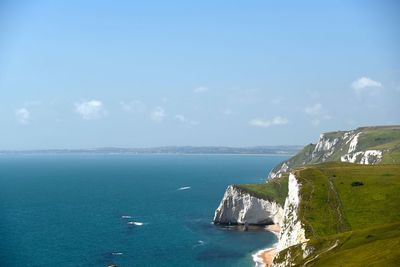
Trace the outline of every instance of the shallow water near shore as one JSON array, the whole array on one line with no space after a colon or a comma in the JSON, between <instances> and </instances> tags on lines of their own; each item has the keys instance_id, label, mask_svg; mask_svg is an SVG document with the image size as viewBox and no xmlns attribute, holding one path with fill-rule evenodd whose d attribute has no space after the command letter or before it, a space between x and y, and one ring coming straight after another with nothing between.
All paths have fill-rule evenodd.
<instances>
[{"instance_id":1,"label":"shallow water near shore","mask_svg":"<svg viewBox=\"0 0 400 267\"><path fill-rule=\"evenodd\" d=\"M106 266L112 263L123 266L253 266L251 254L276 242L276 235L258 228L246 232L211 224L211 220L227 186L236 183L256 183L263 182L270 169L288 157L282 156L238 155L107 155L56 154L52 155L0 155L0 258L3 266Z\"/></svg>"}]
</instances>

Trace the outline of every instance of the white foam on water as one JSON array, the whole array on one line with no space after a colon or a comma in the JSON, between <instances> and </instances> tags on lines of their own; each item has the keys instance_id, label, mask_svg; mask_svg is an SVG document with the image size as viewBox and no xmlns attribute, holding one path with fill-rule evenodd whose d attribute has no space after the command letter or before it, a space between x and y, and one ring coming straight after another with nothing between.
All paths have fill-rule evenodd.
<instances>
[{"instance_id":1,"label":"white foam on water","mask_svg":"<svg viewBox=\"0 0 400 267\"><path fill-rule=\"evenodd\" d=\"M142 222L131 221L127 223L130 225L141 226L145 224Z\"/></svg>"},{"instance_id":2,"label":"white foam on water","mask_svg":"<svg viewBox=\"0 0 400 267\"><path fill-rule=\"evenodd\" d=\"M184 186L186 187L181 187L176 190L181 190L179 191L183 190L187 190L192 188L189 186Z\"/></svg>"},{"instance_id":3,"label":"white foam on water","mask_svg":"<svg viewBox=\"0 0 400 267\"><path fill-rule=\"evenodd\" d=\"M193 249L197 247L201 246L205 244L205 242L201 240L198 240L198 243L191 248Z\"/></svg>"},{"instance_id":4,"label":"white foam on water","mask_svg":"<svg viewBox=\"0 0 400 267\"><path fill-rule=\"evenodd\" d=\"M112 252L113 257L114 256L119 256L124 254L121 252Z\"/></svg>"},{"instance_id":5,"label":"white foam on water","mask_svg":"<svg viewBox=\"0 0 400 267\"><path fill-rule=\"evenodd\" d=\"M122 215L121 218L125 219L129 219L133 217L129 215L128 215Z\"/></svg>"}]
</instances>

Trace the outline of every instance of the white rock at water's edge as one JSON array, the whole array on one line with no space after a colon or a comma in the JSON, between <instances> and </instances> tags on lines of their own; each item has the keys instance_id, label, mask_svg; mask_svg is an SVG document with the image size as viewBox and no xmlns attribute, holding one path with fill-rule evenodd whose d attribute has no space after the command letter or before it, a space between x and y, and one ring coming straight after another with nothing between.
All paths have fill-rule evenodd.
<instances>
[{"instance_id":1,"label":"white rock at water's edge","mask_svg":"<svg viewBox=\"0 0 400 267\"><path fill-rule=\"evenodd\" d=\"M219 206L215 212L214 223L229 224L229 223L236 224L243 224L246 222L249 224L278 224L282 221L283 209L277 202L272 202L254 197L247 193L232 186L229 186L226 190L223 198Z\"/></svg>"}]
</instances>

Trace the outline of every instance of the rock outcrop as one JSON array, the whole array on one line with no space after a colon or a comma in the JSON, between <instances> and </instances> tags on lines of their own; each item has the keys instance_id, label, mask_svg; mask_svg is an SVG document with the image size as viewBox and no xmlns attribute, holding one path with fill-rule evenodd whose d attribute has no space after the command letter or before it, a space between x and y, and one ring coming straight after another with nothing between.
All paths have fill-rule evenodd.
<instances>
[{"instance_id":1,"label":"rock outcrop","mask_svg":"<svg viewBox=\"0 0 400 267\"><path fill-rule=\"evenodd\" d=\"M282 267L291 266L290 264L292 256L289 251L281 252L284 250L292 246L301 244L301 246L303 257L306 257L309 252L306 245L308 240L305 235L305 230L301 221L299 217L299 207L301 199L300 196L300 188L301 186L298 182L294 174L290 173L289 176L289 181L288 185L289 187L288 196L285 201L284 210L284 215L281 227L281 229L277 246L277 255L281 253L285 254L279 257L284 259L278 263L275 259L272 266L277 267Z\"/></svg>"},{"instance_id":2,"label":"rock outcrop","mask_svg":"<svg viewBox=\"0 0 400 267\"><path fill-rule=\"evenodd\" d=\"M300 255L305 259L315 249L308 244L305 230L299 214L301 199L301 185L295 175L291 172L294 168L306 165L334 161L362 164L377 164L383 162L399 163L398 154L400 150L400 126L380 126L378 127L365 127L350 131L344 131L321 134L319 141L315 144L310 144L305 147L299 153L275 167L269 174L269 180L282 181L277 178L287 179L286 175L289 174L287 196L283 206L277 202L258 198L234 186L228 187L220 204L215 213L213 222L223 224L262 224L279 224L280 228L279 240L276 247L277 255L274 259L273 266L277 267L290 266L294 257Z\"/></svg>"},{"instance_id":3,"label":"rock outcrop","mask_svg":"<svg viewBox=\"0 0 400 267\"><path fill-rule=\"evenodd\" d=\"M299 213L300 197L300 185L297 180L294 174L291 173L289 176L289 187L288 196L285 201L283 220L279 237L279 241L277 246L277 250L280 251L297 244L302 243L307 241L304 228L298 214Z\"/></svg>"},{"instance_id":4,"label":"rock outcrop","mask_svg":"<svg viewBox=\"0 0 400 267\"><path fill-rule=\"evenodd\" d=\"M270 171L268 178L279 178L284 174L290 172L291 169L308 164L313 164L331 161L337 161L361 164L380 164L386 155L390 158L391 149L386 149L387 145L398 150L395 146L391 145L391 141L399 142L398 138L399 126L383 126L379 127L366 127L348 131L340 131L321 134L319 140L316 144L309 144L293 157L281 163Z\"/></svg>"},{"instance_id":5,"label":"rock outcrop","mask_svg":"<svg viewBox=\"0 0 400 267\"><path fill-rule=\"evenodd\" d=\"M307 252L306 245L307 239L305 235L305 231L302 223L299 217L300 193L301 186L298 182L294 174L289 174L288 189L288 196L286 197L284 207L276 202L257 198L233 186L229 186L226 190L223 198L219 206L215 212L214 223L223 224L244 224L245 222L256 225L275 224L279 224L281 229L278 240L277 249L278 253L289 247L300 244L304 244L303 254L306 256ZM274 264L274 266L288 266L287 263L290 262L291 256L289 251L285 251L285 255L283 255L284 261L279 263Z\"/></svg>"},{"instance_id":6,"label":"rock outcrop","mask_svg":"<svg viewBox=\"0 0 400 267\"><path fill-rule=\"evenodd\" d=\"M269 201L255 197L233 186L229 186L226 190L223 198L215 212L213 222L219 224L242 224L246 223L256 225L279 224L282 222L283 214L283 209L281 205L273 201Z\"/></svg>"}]
</instances>

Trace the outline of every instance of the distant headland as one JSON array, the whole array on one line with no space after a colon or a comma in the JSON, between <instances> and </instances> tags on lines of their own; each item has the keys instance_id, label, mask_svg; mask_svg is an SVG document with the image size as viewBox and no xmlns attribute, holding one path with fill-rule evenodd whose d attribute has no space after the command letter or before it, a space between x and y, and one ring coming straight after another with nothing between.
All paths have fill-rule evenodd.
<instances>
[{"instance_id":1,"label":"distant headland","mask_svg":"<svg viewBox=\"0 0 400 267\"><path fill-rule=\"evenodd\" d=\"M215 146L166 146L160 147L138 148L129 148L109 147L82 149L46 149L24 150L0 150L0 154L63 154L72 153L95 154L239 154L246 155L244 154L267 155L267 154L274 155L293 155L300 151L303 146L293 145L279 145L277 146L263 146L241 147Z\"/></svg>"}]
</instances>

